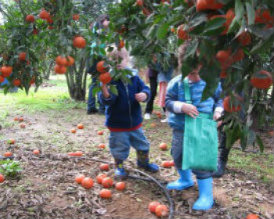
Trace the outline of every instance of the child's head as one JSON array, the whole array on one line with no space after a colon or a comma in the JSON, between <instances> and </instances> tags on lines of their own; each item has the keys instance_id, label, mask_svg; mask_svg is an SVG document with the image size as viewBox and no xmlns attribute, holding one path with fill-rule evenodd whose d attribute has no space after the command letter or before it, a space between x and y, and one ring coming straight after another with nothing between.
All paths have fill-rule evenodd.
<instances>
[{"instance_id":1,"label":"child's head","mask_svg":"<svg viewBox=\"0 0 274 219\"><path fill-rule=\"evenodd\" d=\"M125 48L118 49L116 45L109 46L113 48L112 51L108 52L107 55L109 58L111 60L119 63L118 66L117 64L117 68L124 68L130 65L130 56L128 52ZM121 61L120 64L119 62L120 61Z\"/></svg>"},{"instance_id":2,"label":"child's head","mask_svg":"<svg viewBox=\"0 0 274 219\"><path fill-rule=\"evenodd\" d=\"M187 41L181 45L178 49L178 68L180 72L183 64L184 58L184 56L186 52L186 50L190 42L191 41ZM200 64L199 63L196 69L192 69L194 70L188 74L196 75L194 74L199 74L199 70L201 69L202 65ZM199 52L197 51L196 53L198 54Z\"/></svg>"},{"instance_id":3,"label":"child's head","mask_svg":"<svg viewBox=\"0 0 274 219\"><path fill-rule=\"evenodd\" d=\"M109 24L109 16L105 14L100 15L97 19L97 22L99 26L99 28L107 28Z\"/></svg>"}]
</instances>

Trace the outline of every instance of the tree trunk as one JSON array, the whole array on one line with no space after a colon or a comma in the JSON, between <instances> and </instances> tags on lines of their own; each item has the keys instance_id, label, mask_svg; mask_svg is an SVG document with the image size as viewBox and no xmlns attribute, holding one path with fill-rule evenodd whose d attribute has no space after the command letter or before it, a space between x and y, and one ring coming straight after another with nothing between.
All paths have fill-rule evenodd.
<instances>
[{"instance_id":1,"label":"tree trunk","mask_svg":"<svg viewBox=\"0 0 274 219\"><path fill-rule=\"evenodd\" d=\"M73 100L80 101L85 101L86 91L86 79L87 75L85 70L86 66L85 67L86 62L86 58L81 58L81 59L78 66L74 65L72 69L66 74L66 78L69 92L70 96Z\"/></svg>"}]
</instances>

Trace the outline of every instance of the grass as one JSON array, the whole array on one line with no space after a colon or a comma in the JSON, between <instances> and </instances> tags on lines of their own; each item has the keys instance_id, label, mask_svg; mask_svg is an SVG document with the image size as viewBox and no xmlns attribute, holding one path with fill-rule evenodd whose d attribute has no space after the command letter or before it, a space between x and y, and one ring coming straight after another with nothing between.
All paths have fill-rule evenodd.
<instances>
[{"instance_id":1,"label":"grass","mask_svg":"<svg viewBox=\"0 0 274 219\"><path fill-rule=\"evenodd\" d=\"M274 165L273 167L274 158L273 154L263 153L253 153L243 152L239 150L233 149L232 149L230 154L229 157L229 161L228 165L229 167L238 169L243 171L249 174L251 174L258 179L259 179L266 183L272 183L274 178Z\"/></svg>"},{"instance_id":2,"label":"grass","mask_svg":"<svg viewBox=\"0 0 274 219\"><path fill-rule=\"evenodd\" d=\"M55 85L47 89L43 88L39 88L38 92L30 91L28 96L24 91L20 90L16 93L9 93L5 96L1 90L0 97L1 101L0 106L0 115L8 113L2 108L12 108L13 111L17 111L19 113L26 111L33 113L39 111L44 112L48 110L63 110L77 108L83 109L86 107L86 103L82 102L78 102L71 99L68 92L66 82L64 77L57 76L48 82L48 84Z\"/></svg>"}]
</instances>

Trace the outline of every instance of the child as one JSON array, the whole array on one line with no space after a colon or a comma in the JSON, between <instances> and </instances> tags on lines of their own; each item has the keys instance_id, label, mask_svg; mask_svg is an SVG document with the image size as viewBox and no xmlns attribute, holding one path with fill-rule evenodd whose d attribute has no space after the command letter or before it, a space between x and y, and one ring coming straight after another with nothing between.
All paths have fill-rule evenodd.
<instances>
[{"instance_id":1,"label":"child","mask_svg":"<svg viewBox=\"0 0 274 219\"><path fill-rule=\"evenodd\" d=\"M144 102L149 99L150 91L149 89L139 77L136 70L127 68L129 65L129 55L126 49L117 50L116 48L108 55L113 59L122 59L121 63L116 68L131 70L133 76L129 76L131 83L128 83L120 79L116 81L112 81L111 84L116 85L118 92L118 96L110 92L107 85L103 84L101 88L102 90L99 94L99 99L106 107L106 125L110 131L109 143L110 151L115 160L116 167L115 176L120 177L124 177L127 175L123 167L123 162L127 159L130 150L130 146L133 146L137 152L137 166L143 168L151 172L156 172L160 169L155 163L149 163L149 143L144 135L142 128L142 114L139 102Z\"/></svg>"},{"instance_id":2,"label":"child","mask_svg":"<svg viewBox=\"0 0 274 219\"><path fill-rule=\"evenodd\" d=\"M186 114L194 118L201 113L212 114L214 110L214 114L213 119L216 120L221 117L221 114L223 110L222 99L219 98L222 91L220 84L216 90L215 95L202 102L201 103L202 94L206 84L199 76L200 66L188 75L191 100L193 104L185 103L185 96L184 85L182 75L177 76L169 82L167 90L166 101L166 109L170 112L168 121L173 130L173 136L171 153L177 170L181 178L173 182L167 184L167 189L172 190L183 190L194 185L192 178L192 170L182 170L182 149L184 134L184 129L185 117ZM199 190L199 199L194 203L193 208L195 210L208 210L213 206L212 177L212 171L193 170L193 172L196 176ZM183 44L179 49L179 68L180 70L182 65L181 63L187 44Z\"/></svg>"}]
</instances>

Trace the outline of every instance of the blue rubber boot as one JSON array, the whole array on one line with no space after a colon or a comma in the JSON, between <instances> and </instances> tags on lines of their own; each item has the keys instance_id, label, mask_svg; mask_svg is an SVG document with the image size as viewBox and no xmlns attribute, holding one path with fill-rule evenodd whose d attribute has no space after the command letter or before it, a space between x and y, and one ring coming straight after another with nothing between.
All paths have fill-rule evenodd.
<instances>
[{"instance_id":1,"label":"blue rubber boot","mask_svg":"<svg viewBox=\"0 0 274 219\"><path fill-rule=\"evenodd\" d=\"M115 160L115 167L116 165L115 173L115 177L118 178L125 178L129 175L128 174L123 167L123 161L121 160Z\"/></svg>"},{"instance_id":2,"label":"blue rubber boot","mask_svg":"<svg viewBox=\"0 0 274 219\"><path fill-rule=\"evenodd\" d=\"M213 180L211 176L210 178L204 179L197 179L199 191L199 197L195 203L194 204L192 209L195 210L208 210L212 207L214 203L213 194Z\"/></svg>"},{"instance_id":3,"label":"blue rubber boot","mask_svg":"<svg viewBox=\"0 0 274 219\"><path fill-rule=\"evenodd\" d=\"M167 184L166 189L171 190L183 190L187 188L191 187L195 184L194 183L192 179L192 171L190 170L186 170L178 169L178 174L179 172L180 177L179 179L173 182Z\"/></svg>"},{"instance_id":4,"label":"blue rubber boot","mask_svg":"<svg viewBox=\"0 0 274 219\"><path fill-rule=\"evenodd\" d=\"M149 163L149 158L148 151L137 151L137 166L146 170L150 172L154 173L159 171L159 168L157 164L153 163Z\"/></svg>"}]
</instances>

